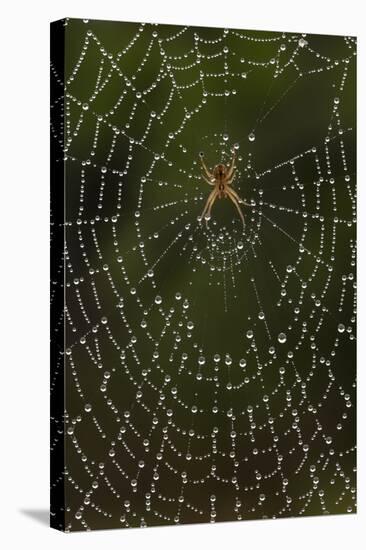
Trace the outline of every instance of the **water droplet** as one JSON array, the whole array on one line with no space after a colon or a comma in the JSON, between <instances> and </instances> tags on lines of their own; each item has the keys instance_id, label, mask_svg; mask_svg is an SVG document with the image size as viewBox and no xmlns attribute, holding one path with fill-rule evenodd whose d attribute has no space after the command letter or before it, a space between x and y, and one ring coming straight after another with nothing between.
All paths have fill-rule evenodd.
<instances>
[{"instance_id":1,"label":"water droplet","mask_svg":"<svg viewBox=\"0 0 366 550\"><path fill-rule=\"evenodd\" d=\"M345 330L345 325L343 324L339 324L338 327L338 331L339 333L343 333Z\"/></svg>"},{"instance_id":2,"label":"water droplet","mask_svg":"<svg viewBox=\"0 0 366 550\"><path fill-rule=\"evenodd\" d=\"M87 103L85 103L82 105L82 109L85 110L85 111L89 109L89 104Z\"/></svg>"},{"instance_id":3,"label":"water droplet","mask_svg":"<svg viewBox=\"0 0 366 550\"><path fill-rule=\"evenodd\" d=\"M249 141L252 142L255 140L255 135L252 131L248 136Z\"/></svg>"},{"instance_id":4,"label":"water droplet","mask_svg":"<svg viewBox=\"0 0 366 550\"><path fill-rule=\"evenodd\" d=\"M278 341L281 343L285 343L287 339L287 338L286 334L281 332L282 333L279 333L278 337Z\"/></svg>"},{"instance_id":5,"label":"water droplet","mask_svg":"<svg viewBox=\"0 0 366 550\"><path fill-rule=\"evenodd\" d=\"M162 303L162 299L161 296L157 295L155 298L155 303L158 305Z\"/></svg>"}]
</instances>

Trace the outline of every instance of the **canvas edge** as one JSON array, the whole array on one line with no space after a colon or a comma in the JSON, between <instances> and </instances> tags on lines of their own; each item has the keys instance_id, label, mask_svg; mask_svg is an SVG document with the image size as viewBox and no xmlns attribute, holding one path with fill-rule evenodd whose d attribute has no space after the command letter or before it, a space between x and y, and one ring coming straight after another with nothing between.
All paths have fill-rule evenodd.
<instances>
[{"instance_id":1,"label":"canvas edge","mask_svg":"<svg viewBox=\"0 0 366 550\"><path fill-rule=\"evenodd\" d=\"M60 20L50 23L50 527L65 532L65 484L64 479L65 457L64 410L64 339L65 333L64 320L64 278L65 274L64 251L64 175L63 148L53 134L52 128L59 122L56 118L53 106L56 99L60 97L60 86L64 86L65 50L65 20ZM60 139L62 143L64 139L62 126ZM57 80L55 74L54 64L57 68Z\"/></svg>"}]
</instances>

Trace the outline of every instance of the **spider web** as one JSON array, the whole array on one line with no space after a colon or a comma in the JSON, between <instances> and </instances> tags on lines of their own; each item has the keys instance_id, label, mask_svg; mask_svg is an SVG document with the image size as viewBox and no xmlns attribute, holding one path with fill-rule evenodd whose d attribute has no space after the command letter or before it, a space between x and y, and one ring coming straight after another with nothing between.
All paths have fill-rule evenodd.
<instances>
[{"instance_id":1,"label":"spider web","mask_svg":"<svg viewBox=\"0 0 366 550\"><path fill-rule=\"evenodd\" d=\"M356 252L355 131L354 105L356 40L344 37L96 21L66 20L65 83L60 76L62 69L51 62L51 73L60 95L53 103L51 131L65 168L65 251L61 265L65 270L65 305L57 326L65 325L65 358L61 349L57 372L65 377L65 468L52 486L65 481L66 530L125 527L356 512L355 408L355 274ZM238 152L233 188L251 206L242 206L245 227L230 200L215 200L210 221L198 222L211 188L203 179L198 153L202 151L210 168L222 161L229 164L233 148Z\"/></svg>"}]
</instances>

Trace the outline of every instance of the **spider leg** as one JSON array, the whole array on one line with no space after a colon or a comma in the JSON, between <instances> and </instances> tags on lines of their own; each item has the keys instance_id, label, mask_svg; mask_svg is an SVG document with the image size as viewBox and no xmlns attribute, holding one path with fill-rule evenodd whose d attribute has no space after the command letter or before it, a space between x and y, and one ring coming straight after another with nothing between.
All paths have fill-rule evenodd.
<instances>
[{"instance_id":1,"label":"spider leg","mask_svg":"<svg viewBox=\"0 0 366 550\"><path fill-rule=\"evenodd\" d=\"M204 218L208 209L211 208L212 204L216 198L217 194L217 192L215 188L209 195L207 200L203 211L200 218L200 222Z\"/></svg>"},{"instance_id":2,"label":"spider leg","mask_svg":"<svg viewBox=\"0 0 366 550\"><path fill-rule=\"evenodd\" d=\"M234 149L233 154L231 164L228 171L227 178L229 179L233 176L236 166L235 167L236 153Z\"/></svg>"},{"instance_id":3,"label":"spider leg","mask_svg":"<svg viewBox=\"0 0 366 550\"><path fill-rule=\"evenodd\" d=\"M235 195L236 195L236 193L234 194L231 189L227 189L227 195L234 204L237 209L243 224L243 227L245 227L245 223L243 214L239 205L239 202Z\"/></svg>"},{"instance_id":4,"label":"spider leg","mask_svg":"<svg viewBox=\"0 0 366 550\"><path fill-rule=\"evenodd\" d=\"M243 200L241 198L233 188L230 188L230 191L235 197L238 202L239 203L244 204L246 206L252 206L251 204L247 203Z\"/></svg>"},{"instance_id":5,"label":"spider leg","mask_svg":"<svg viewBox=\"0 0 366 550\"><path fill-rule=\"evenodd\" d=\"M203 178L209 185L214 186L215 184L214 182L210 181L207 177L203 175L202 178L203 176Z\"/></svg>"},{"instance_id":6,"label":"spider leg","mask_svg":"<svg viewBox=\"0 0 366 550\"><path fill-rule=\"evenodd\" d=\"M207 167L204 160L203 159L203 155L200 155L200 158L202 166L207 176L210 180L214 177L213 176Z\"/></svg>"},{"instance_id":7,"label":"spider leg","mask_svg":"<svg viewBox=\"0 0 366 550\"><path fill-rule=\"evenodd\" d=\"M242 203L243 202L242 200L236 191L232 188L231 187L229 191L230 193L230 194L234 196L238 202L238 203Z\"/></svg>"},{"instance_id":8,"label":"spider leg","mask_svg":"<svg viewBox=\"0 0 366 550\"><path fill-rule=\"evenodd\" d=\"M209 205L208 210L207 208L206 216L209 217L211 216L211 210L214 203L216 199L219 194L216 190L216 194L215 197L212 198Z\"/></svg>"},{"instance_id":9,"label":"spider leg","mask_svg":"<svg viewBox=\"0 0 366 550\"><path fill-rule=\"evenodd\" d=\"M224 182L228 185L231 185L234 179L235 179L236 173L235 171L234 173L230 178L229 176L226 182Z\"/></svg>"}]
</instances>

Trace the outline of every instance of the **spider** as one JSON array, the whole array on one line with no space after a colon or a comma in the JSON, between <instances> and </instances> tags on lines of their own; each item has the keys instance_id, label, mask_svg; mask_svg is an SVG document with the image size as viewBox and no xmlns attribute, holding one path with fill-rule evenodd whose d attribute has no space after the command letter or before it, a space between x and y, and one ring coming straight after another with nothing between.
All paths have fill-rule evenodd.
<instances>
[{"instance_id":1,"label":"spider","mask_svg":"<svg viewBox=\"0 0 366 550\"><path fill-rule=\"evenodd\" d=\"M236 192L231 186L233 180L235 176L235 168L236 153L234 149L230 166L229 167L224 164L218 164L214 167L212 173L207 167L203 158L204 154L200 151L199 155L203 169L206 175L202 175L205 181L214 188L208 196L204 209L199 220L200 222L204 218L210 218L212 206L217 198L229 198L234 204L237 209L244 226L245 225L243 213L239 205L240 203L249 206L251 206L242 200Z\"/></svg>"}]
</instances>

